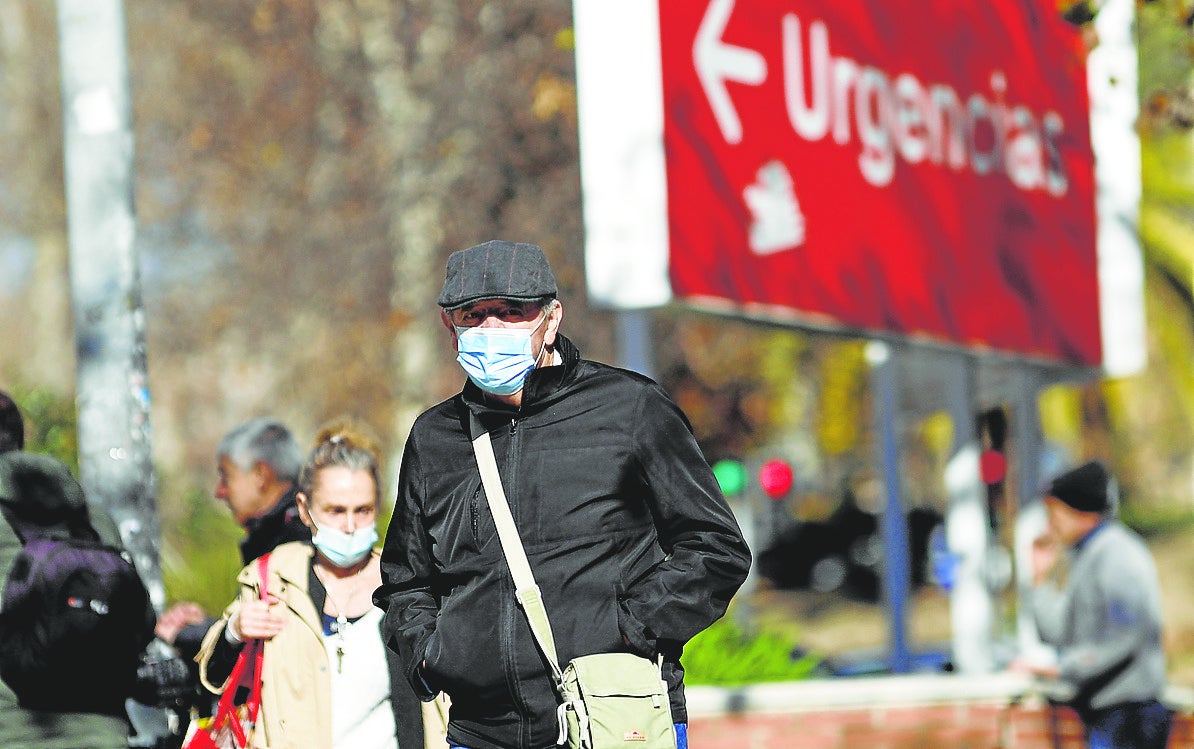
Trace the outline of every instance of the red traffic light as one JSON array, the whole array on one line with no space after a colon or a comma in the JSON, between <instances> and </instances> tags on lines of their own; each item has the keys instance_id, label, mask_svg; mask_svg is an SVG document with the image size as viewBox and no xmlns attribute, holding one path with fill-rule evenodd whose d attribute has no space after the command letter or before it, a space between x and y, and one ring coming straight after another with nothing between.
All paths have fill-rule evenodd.
<instances>
[{"instance_id":1,"label":"red traffic light","mask_svg":"<svg viewBox=\"0 0 1194 749\"><path fill-rule=\"evenodd\" d=\"M1005 456L999 451L989 449L982 452L980 456L980 477L984 484L991 485L1002 481L1006 475L1007 465Z\"/></svg>"},{"instance_id":2,"label":"red traffic light","mask_svg":"<svg viewBox=\"0 0 1194 749\"><path fill-rule=\"evenodd\" d=\"M792 487L794 478L793 470L787 462L779 459L773 459L766 462L760 467L758 477L760 487L771 499L778 499L784 496Z\"/></svg>"}]
</instances>

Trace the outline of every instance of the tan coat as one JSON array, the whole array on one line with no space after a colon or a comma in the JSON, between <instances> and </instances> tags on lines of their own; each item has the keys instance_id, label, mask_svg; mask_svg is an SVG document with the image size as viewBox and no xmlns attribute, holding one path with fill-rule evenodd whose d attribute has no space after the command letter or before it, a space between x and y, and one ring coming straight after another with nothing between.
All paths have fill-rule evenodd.
<instances>
[{"instance_id":1,"label":"tan coat","mask_svg":"<svg viewBox=\"0 0 1194 749\"><path fill-rule=\"evenodd\" d=\"M261 716L253 745L275 749L332 749L331 685L328 659L323 643L320 617L311 600L307 586L312 548L305 543L293 542L278 546L270 555L268 592L277 597L289 612L289 621L279 634L265 643ZM206 688L220 694L227 684L211 685L207 677L207 664L230 618L244 601L259 598L259 576L257 562L253 561L238 574L239 597L227 608L221 620L208 631L198 657L201 678Z\"/></svg>"}]
</instances>

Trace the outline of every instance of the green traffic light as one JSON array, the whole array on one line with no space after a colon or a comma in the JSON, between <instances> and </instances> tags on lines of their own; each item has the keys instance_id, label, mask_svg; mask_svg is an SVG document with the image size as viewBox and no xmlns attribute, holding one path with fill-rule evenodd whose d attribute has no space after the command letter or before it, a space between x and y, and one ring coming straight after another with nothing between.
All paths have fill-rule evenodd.
<instances>
[{"instance_id":1,"label":"green traffic light","mask_svg":"<svg viewBox=\"0 0 1194 749\"><path fill-rule=\"evenodd\" d=\"M746 486L747 476L746 468L740 461L729 459L724 459L715 463L712 467L713 472L724 495L733 496L742 492Z\"/></svg>"}]
</instances>

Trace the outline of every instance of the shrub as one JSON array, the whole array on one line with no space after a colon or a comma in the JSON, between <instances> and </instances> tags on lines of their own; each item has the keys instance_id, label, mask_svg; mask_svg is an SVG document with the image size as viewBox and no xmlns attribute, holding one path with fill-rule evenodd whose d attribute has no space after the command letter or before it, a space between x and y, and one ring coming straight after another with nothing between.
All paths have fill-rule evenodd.
<instances>
[{"instance_id":1,"label":"shrub","mask_svg":"<svg viewBox=\"0 0 1194 749\"><path fill-rule=\"evenodd\" d=\"M748 634L740 629L727 615L693 638L684 648L682 662L685 669L685 682L690 685L735 686L755 683L802 680L813 677L820 663L819 659L810 655L792 656L800 651L795 643L781 635L763 632Z\"/></svg>"}]
</instances>

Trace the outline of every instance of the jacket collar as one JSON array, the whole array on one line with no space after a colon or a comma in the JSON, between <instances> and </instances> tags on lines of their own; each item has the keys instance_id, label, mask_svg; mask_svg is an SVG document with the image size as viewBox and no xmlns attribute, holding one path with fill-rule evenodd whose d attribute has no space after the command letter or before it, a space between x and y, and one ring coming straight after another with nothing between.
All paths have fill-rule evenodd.
<instances>
[{"instance_id":1,"label":"jacket collar","mask_svg":"<svg viewBox=\"0 0 1194 749\"><path fill-rule=\"evenodd\" d=\"M317 637L321 637L323 631L318 608L310 590L311 562L314 552L312 545L305 542L291 542L281 545L269 552L268 573L271 577L270 593L276 596L293 611ZM259 590L260 577L258 564L256 560L241 569L237 581L255 591ZM380 556L380 550L374 548L370 554L375 557Z\"/></svg>"},{"instance_id":2,"label":"jacket collar","mask_svg":"<svg viewBox=\"0 0 1194 749\"><path fill-rule=\"evenodd\" d=\"M268 569L269 573L276 576L289 586L297 587L299 593L306 594L308 590L308 579L307 574L310 568L310 560L314 553L311 545L303 542L290 542L279 546L269 552ZM238 581L256 589L260 580L258 562L255 560L243 568L238 577ZM278 590L269 592L277 594Z\"/></svg>"},{"instance_id":3,"label":"jacket collar","mask_svg":"<svg viewBox=\"0 0 1194 749\"><path fill-rule=\"evenodd\" d=\"M531 372L524 387L523 402L523 409L532 408L537 404L545 400L562 388L565 383L570 380L575 371L580 358L580 352L572 341L558 332L554 348L561 354L562 364L539 368Z\"/></svg>"},{"instance_id":4,"label":"jacket collar","mask_svg":"<svg viewBox=\"0 0 1194 749\"><path fill-rule=\"evenodd\" d=\"M293 483L279 498L277 502L261 515L247 520L244 525L247 535L252 535L264 525L272 524L281 525L291 520L293 516L297 516L296 497L298 489Z\"/></svg>"},{"instance_id":5,"label":"jacket collar","mask_svg":"<svg viewBox=\"0 0 1194 749\"><path fill-rule=\"evenodd\" d=\"M1082 551L1093 539L1099 533L1108 526L1108 520L1103 520L1082 538L1073 544L1073 549L1075 553Z\"/></svg>"}]
</instances>

